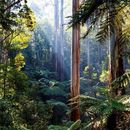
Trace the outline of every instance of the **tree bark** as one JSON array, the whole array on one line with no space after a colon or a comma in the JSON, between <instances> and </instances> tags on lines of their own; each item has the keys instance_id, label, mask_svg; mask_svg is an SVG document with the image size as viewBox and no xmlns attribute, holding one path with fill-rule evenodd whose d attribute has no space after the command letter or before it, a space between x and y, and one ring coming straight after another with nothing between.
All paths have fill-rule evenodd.
<instances>
[{"instance_id":1,"label":"tree bark","mask_svg":"<svg viewBox=\"0 0 130 130\"><path fill-rule=\"evenodd\" d=\"M58 67L58 36L59 22L59 1L58 0L54 0L54 43L55 45L54 50L54 54L55 66L55 70L57 73Z\"/></svg>"},{"instance_id":2,"label":"tree bark","mask_svg":"<svg viewBox=\"0 0 130 130\"><path fill-rule=\"evenodd\" d=\"M111 87L112 82L116 79L124 74L123 56L123 48L119 41L119 39L121 36L122 30L118 28L118 29L115 30L115 34L113 34L112 38L111 36L110 45L111 43L110 48L111 48L109 54L110 54L109 57L109 68L110 74L109 83ZM112 92L113 97L114 96L118 96L123 95L125 94L125 90L124 88L120 88L120 85L117 89L111 88Z\"/></svg>"},{"instance_id":3,"label":"tree bark","mask_svg":"<svg viewBox=\"0 0 130 130\"><path fill-rule=\"evenodd\" d=\"M87 66L91 67L90 66L90 40L89 39L85 39L87 40L87 46L88 44L87 51Z\"/></svg>"},{"instance_id":4,"label":"tree bark","mask_svg":"<svg viewBox=\"0 0 130 130\"><path fill-rule=\"evenodd\" d=\"M61 14L60 21L60 73L59 71L60 76L60 80L63 81L64 79L64 0L61 0L61 7L60 16Z\"/></svg>"},{"instance_id":5,"label":"tree bark","mask_svg":"<svg viewBox=\"0 0 130 130\"><path fill-rule=\"evenodd\" d=\"M112 27L110 27L110 33L109 50L109 69L110 75L109 80L109 84L111 91L111 93L110 93L112 97L124 95L125 93L125 88L120 86L120 83L117 89L116 87L116 89L111 86L112 82L116 79L124 74L123 56L123 48L120 42L119 43L120 36L121 38L122 28L120 24L117 28L114 28L114 33L112 33ZM116 110L113 110L112 114L108 117L107 124L107 130L121 130L119 129L126 130L125 129L124 125L120 126L120 129L119 127L120 121L122 122L124 122L124 124L126 124L124 119L125 119L124 117L122 121L121 121L121 115L122 117L125 115L121 114L123 113Z\"/></svg>"},{"instance_id":6,"label":"tree bark","mask_svg":"<svg viewBox=\"0 0 130 130\"><path fill-rule=\"evenodd\" d=\"M80 93L80 24L75 24L74 26L73 24L72 37L72 62L71 66L72 67L71 70L72 68L71 72L72 70L71 75L71 96L72 98L78 96ZM75 104L79 107L77 107L73 110L72 108L71 119L72 121L76 121L76 120L80 119L80 112L79 105L77 104ZM79 8L79 0L73 0L73 14L75 14L75 13ZM73 105L72 107L74 107Z\"/></svg>"}]
</instances>

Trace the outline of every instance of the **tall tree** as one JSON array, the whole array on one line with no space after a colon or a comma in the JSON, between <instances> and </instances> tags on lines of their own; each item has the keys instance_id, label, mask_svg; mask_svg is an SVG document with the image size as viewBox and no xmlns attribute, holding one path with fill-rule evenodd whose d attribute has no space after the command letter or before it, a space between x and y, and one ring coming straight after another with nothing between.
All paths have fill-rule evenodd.
<instances>
[{"instance_id":1,"label":"tall tree","mask_svg":"<svg viewBox=\"0 0 130 130\"><path fill-rule=\"evenodd\" d=\"M54 60L55 64L55 70L57 73L58 65L58 44L59 30L59 0L54 0L54 45L55 43L54 48L54 58L55 62Z\"/></svg>"},{"instance_id":2,"label":"tall tree","mask_svg":"<svg viewBox=\"0 0 130 130\"><path fill-rule=\"evenodd\" d=\"M126 37L124 32L122 32L122 28L123 22L121 21L126 21L123 19L127 17L124 16L129 14L120 11L125 8L127 6L128 2L128 1L123 0L121 1L117 1L105 0L107 1L101 0L93 0L95 1L84 0L82 5L79 10L74 17L76 19L72 21L72 24L82 23L83 25L91 16L91 24L88 30L85 35L86 37L90 31L93 30L93 27L98 27L96 26L99 22L101 23L100 30L97 36L98 39L102 42L108 38L109 35L110 37L110 57L109 62L110 80L110 85L112 92L111 90L112 95L116 95L115 96L124 94L125 92L124 88L121 88L119 84L117 89L113 88L113 87L111 84L113 81L115 79L119 77L124 73L123 66L123 58L122 56L123 52L122 48L125 42L124 43ZM118 114L119 115L117 111L113 111L112 115L108 119L108 130L113 130L118 129L119 118ZM108 11L110 11L109 13L109 17L107 17ZM124 129L123 127L122 125L122 129ZM110 29L107 28L111 27L110 28ZM105 17L105 21L104 19ZM110 36L109 34L110 32Z\"/></svg>"},{"instance_id":3,"label":"tall tree","mask_svg":"<svg viewBox=\"0 0 130 130\"><path fill-rule=\"evenodd\" d=\"M60 59L60 70L59 74L60 72L59 76L61 81L65 80L64 79L64 58L63 60L64 56L64 0L61 0L60 7L61 7L60 10L60 46L59 44L60 47L59 52L60 50L60 54L59 59L60 57L59 61Z\"/></svg>"},{"instance_id":4,"label":"tall tree","mask_svg":"<svg viewBox=\"0 0 130 130\"><path fill-rule=\"evenodd\" d=\"M73 25L72 34L72 61L71 70L72 68L71 72L72 70L71 75L72 73L71 77L72 75L71 80L71 96L72 98L78 96L80 93L80 25L81 24L77 23ZM78 120L79 118L80 120L80 111L79 107L77 107L73 110L72 108L71 119L74 121ZM73 0L73 14L77 13L75 12L79 10L79 0Z\"/></svg>"},{"instance_id":5,"label":"tall tree","mask_svg":"<svg viewBox=\"0 0 130 130\"><path fill-rule=\"evenodd\" d=\"M87 39L86 38L88 47L87 50L87 65L90 66L90 41L91 40Z\"/></svg>"}]
</instances>

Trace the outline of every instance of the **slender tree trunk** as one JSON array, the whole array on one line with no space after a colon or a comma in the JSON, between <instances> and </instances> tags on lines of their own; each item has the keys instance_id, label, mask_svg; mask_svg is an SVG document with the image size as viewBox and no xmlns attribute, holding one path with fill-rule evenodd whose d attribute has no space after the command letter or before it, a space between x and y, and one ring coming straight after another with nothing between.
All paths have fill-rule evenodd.
<instances>
[{"instance_id":1,"label":"slender tree trunk","mask_svg":"<svg viewBox=\"0 0 130 130\"><path fill-rule=\"evenodd\" d=\"M60 80L63 81L64 79L64 0L61 0L61 7L60 16L61 14L60 19L60 54L61 52L60 57Z\"/></svg>"},{"instance_id":2,"label":"slender tree trunk","mask_svg":"<svg viewBox=\"0 0 130 130\"><path fill-rule=\"evenodd\" d=\"M99 67L101 64L101 59L102 51L100 43L98 46L98 61L99 59L98 63Z\"/></svg>"},{"instance_id":3,"label":"slender tree trunk","mask_svg":"<svg viewBox=\"0 0 130 130\"><path fill-rule=\"evenodd\" d=\"M58 65L58 36L59 22L59 1L58 0L54 0L54 21L55 19L54 24L54 42L55 46L54 49L55 49L54 51L55 55L54 53L55 65L55 70L57 73Z\"/></svg>"},{"instance_id":4,"label":"slender tree trunk","mask_svg":"<svg viewBox=\"0 0 130 130\"><path fill-rule=\"evenodd\" d=\"M112 32L111 28L111 26L109 31L110 31L109 47L109 82L110 86L111 84L115 78L115 33L112 33L111 35L111 30Z\"/></svg>"},{"instance_id":5,"label":"slender tree trunk","mask_svg":"<svg viewBox=\"0 0 130 130\"><path fill-rule=\"evenodd\" d=\"M87 65L90 66L90 40L89 39L85 39L87 40L87 46L88 44L87 51Z\"/></svg>"},{"instance_id":6,"label":"slender tree trunk","mask_svg":"<svg viewBox=\"0 0 130 130\"><path fill-rule=\"evenodd\" d=\"M3 64L4 62L4 69L3 73L4 71L3 78L3 97L5 100L6 94L6 86L7 74L8 60L8 50L6 48L4 51L3 62L4 60Z\"/></svg>"},{"instance_id":7,"label":"slender tree trunk","mask_svg":"<svg viewBox=\"0 0 130 130\"><path fill-rule=\"evenodd\" d=\"M72 69L71 67L72 70L71 75L72 73L71 77L72 75L71 80L71 96L72 98L78 96L80 93L80 24L77 24L73 26L72 39L72 67L71 65ZM79 106L77 103L78 107L77 108L73 110L72 108L72 111L71 116L71 120L75 121L79 119L80 119L80 111ZM73 0L73 15L79 8L79 0Z\"/></svg>"}]
</instances>

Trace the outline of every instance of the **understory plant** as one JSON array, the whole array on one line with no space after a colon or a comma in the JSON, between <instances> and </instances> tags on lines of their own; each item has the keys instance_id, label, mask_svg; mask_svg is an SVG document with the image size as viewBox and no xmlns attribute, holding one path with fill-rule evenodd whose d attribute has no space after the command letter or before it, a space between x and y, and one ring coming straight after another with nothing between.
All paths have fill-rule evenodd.
<instances>
[{"instance_id":1,"label":"understory plant","mask_svg":"<svg viewBox=\"0 0 130 130\"><path fill-rule=\"evenodd\" d=\"M71 104L69 105L80 104L81 111L85 116L86 117L84 121L80 126L82 130L96 129L105 130L107 129L107 123L110 118L111 120L111 115L115 114L115 118L116 117L118 113L118 130L126 130L129 128L130 124L130 96L128 91L128 94L122 95L113 96L113 92L112 91L122 87L126 87L125 88L129 86L130 74L129 72L126 72L126 73L112 82L111 86L103 87L98 87L97 90L98 94L97 97L92 97L85 95L81 95L74 98L70 99ZM74 106L77 107L79 106ZM74 107L73 109L75 109Z\"/></svg>"}]
</instances>

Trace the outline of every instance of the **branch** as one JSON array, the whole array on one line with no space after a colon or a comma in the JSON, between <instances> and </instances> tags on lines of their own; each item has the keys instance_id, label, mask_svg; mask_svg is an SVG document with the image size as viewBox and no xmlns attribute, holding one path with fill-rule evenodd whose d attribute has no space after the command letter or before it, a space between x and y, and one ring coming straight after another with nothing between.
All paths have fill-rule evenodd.
<instances>
[{"instance_id":1,"label":"branch","mask_svg":"<svg viewBox=\"0 0 130 130\"><path fill-rule=\"evenodd\" d=\"M15 2L6 7L4 11L6 11L11 8L15 5L21 2L23 0L19 0Z\"/></svg>"},{"instance_id":2,"label":"branch","mask_svg":"<svg viewBox=\"0 0 130 130\"><path fill-rule=\"evenodd\" d=\"M12 33L8 34L5 38L0 41L0 43L1 43L7 39Z\"/></svg>"}]
</instances>

